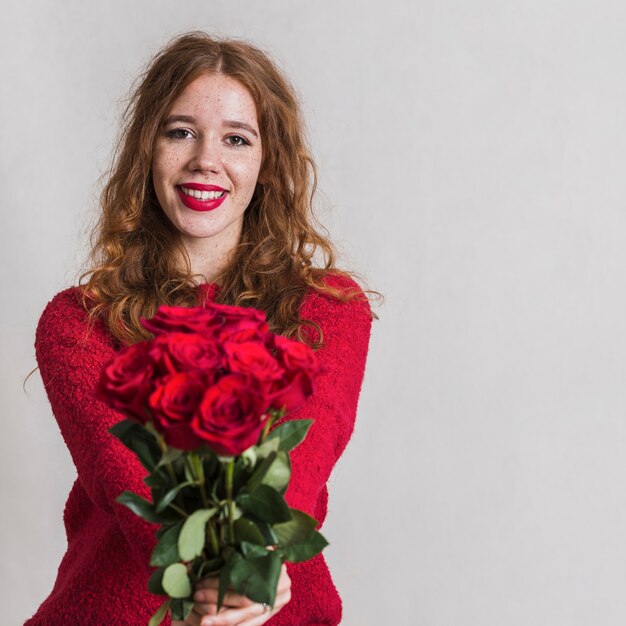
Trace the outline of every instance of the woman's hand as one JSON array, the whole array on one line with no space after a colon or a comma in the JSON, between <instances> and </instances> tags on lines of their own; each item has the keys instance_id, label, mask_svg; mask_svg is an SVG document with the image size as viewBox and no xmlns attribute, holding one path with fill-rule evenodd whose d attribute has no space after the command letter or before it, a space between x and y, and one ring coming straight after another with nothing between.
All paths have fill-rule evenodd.
<instances>
[{"instance_id":1,"label":"woman's hand","mask_svg":"<svg viewBox=\"0 0 626 626\"><path fill-rule=\"evenodd\" d=\"M222 609L217 614L217 602L219 583L218 578L211 578L200 581L197 585L194 597L195 603L191 612L185 621L172 620L172 626L260 626L266 622L286 605L291 597L291 582L283 563L278 583L274 608L254 602L244 596L235 593L227 592L225 596Z\"/></svg>"}]
</instances>

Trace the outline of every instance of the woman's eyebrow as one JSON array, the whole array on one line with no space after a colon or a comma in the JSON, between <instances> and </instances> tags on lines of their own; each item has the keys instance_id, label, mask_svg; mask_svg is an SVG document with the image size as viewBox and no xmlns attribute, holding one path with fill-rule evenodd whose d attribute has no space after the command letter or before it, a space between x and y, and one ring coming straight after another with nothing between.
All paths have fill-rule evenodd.
<instances>
[{"instance_id":1,"label":"woman's eyebrow","mask_svg":"<svg viewBox=\"0 0 626 626\"><path fill-rule=\"evenodd\" d=\"M225 120L222 125L235 129L241 129L246 130L258 138L258 133L254 128L245 122L234 120ZM182 122L196 124L196 117L188 115L173 115L166 118L163 123L163 127L173 123Z\"/></svg>"},{"instance_id":2,"label":"woman's eyebrow","mask_svg":"<svg viewBox=\"0 0 626 626\"><path fill-rule=\"evenodd\" d=\"M163 123L164 126L174 123L179 122L194 123L196 122L196 118L192 116L186 115L173 115L166 118Z\"/></svg>"},{"instance_id":3,"label":"woman's eyebrow","mask_svg":"<svg viewBox=\"0 0 626 626\"><path fill-rule=\"evenodd\" d=\"M227 127L236 129L240 128L248 131L256 137L258 138L258 134L256 130L251 126L244 122L233 120L226 120L222 123Z\"/></svg>"}]
</instances>

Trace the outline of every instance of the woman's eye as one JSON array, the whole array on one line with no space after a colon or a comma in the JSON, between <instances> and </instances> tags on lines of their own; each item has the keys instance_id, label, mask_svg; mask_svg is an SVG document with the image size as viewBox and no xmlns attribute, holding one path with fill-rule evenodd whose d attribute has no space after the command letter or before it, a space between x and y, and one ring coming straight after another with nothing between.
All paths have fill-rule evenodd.
<instances>
[{"instance_id":1,"label":"woman's eye","mask_svg":"<svg viewBox=\"0 0 626 626\"><path fill-rule=\"evenodd\" d=\"M168 138L179 139L185 139L191 136L191 132L189 130L181 128L175 128L167 131L166 135Z\"/></svg>"},{"instance_id":2,"label":"woman's eye","mask_svg":"<svg viewBox=\"0 0 626 626\"><path fill-rule=\"evenodd\" d=\"M250 145L248 141L243 137L238 135L233 135L226 138L227 142L234 146L237 146Z\"/></svg>"}]
</instances>

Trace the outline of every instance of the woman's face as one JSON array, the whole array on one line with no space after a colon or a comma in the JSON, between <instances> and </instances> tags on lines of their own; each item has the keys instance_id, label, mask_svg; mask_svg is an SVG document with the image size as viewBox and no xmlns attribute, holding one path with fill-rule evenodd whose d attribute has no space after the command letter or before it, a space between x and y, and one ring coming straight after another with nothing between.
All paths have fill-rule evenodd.
<instances>
[{"instance_id":1,"label":"woman's face","mask_svg":"<svg viewBox=\"0 0 626 626\"><path fill-rule=\"evenodd\" d=\"M240 239L244 213L251 200L257 181L262 159L262 147L255 104L247 88L233 78L220 74L204 74L189 84L173 105L156 138L152 164L153 183L158 201L164 212L183 237L184 243L195 245L205 243L223 250L234 247Z\"/></svg>"}]
</instances>

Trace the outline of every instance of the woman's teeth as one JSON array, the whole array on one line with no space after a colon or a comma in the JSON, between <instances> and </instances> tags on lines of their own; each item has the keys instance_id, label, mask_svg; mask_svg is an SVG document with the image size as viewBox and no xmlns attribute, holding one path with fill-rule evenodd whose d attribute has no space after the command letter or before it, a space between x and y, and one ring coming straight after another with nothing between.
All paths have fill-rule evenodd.
<instances>
[{"instance_id":1,"label":"woman's teeth","mask_svg":"<svg viewBox=\"0 0 626 626\"><path fill-rule=\"evenodd\" d=\"M186 195L202 200L216 199L221 197L226 191L204 191L189 189L181 186L181 189Z\"/></svg>"}]
</instances>

